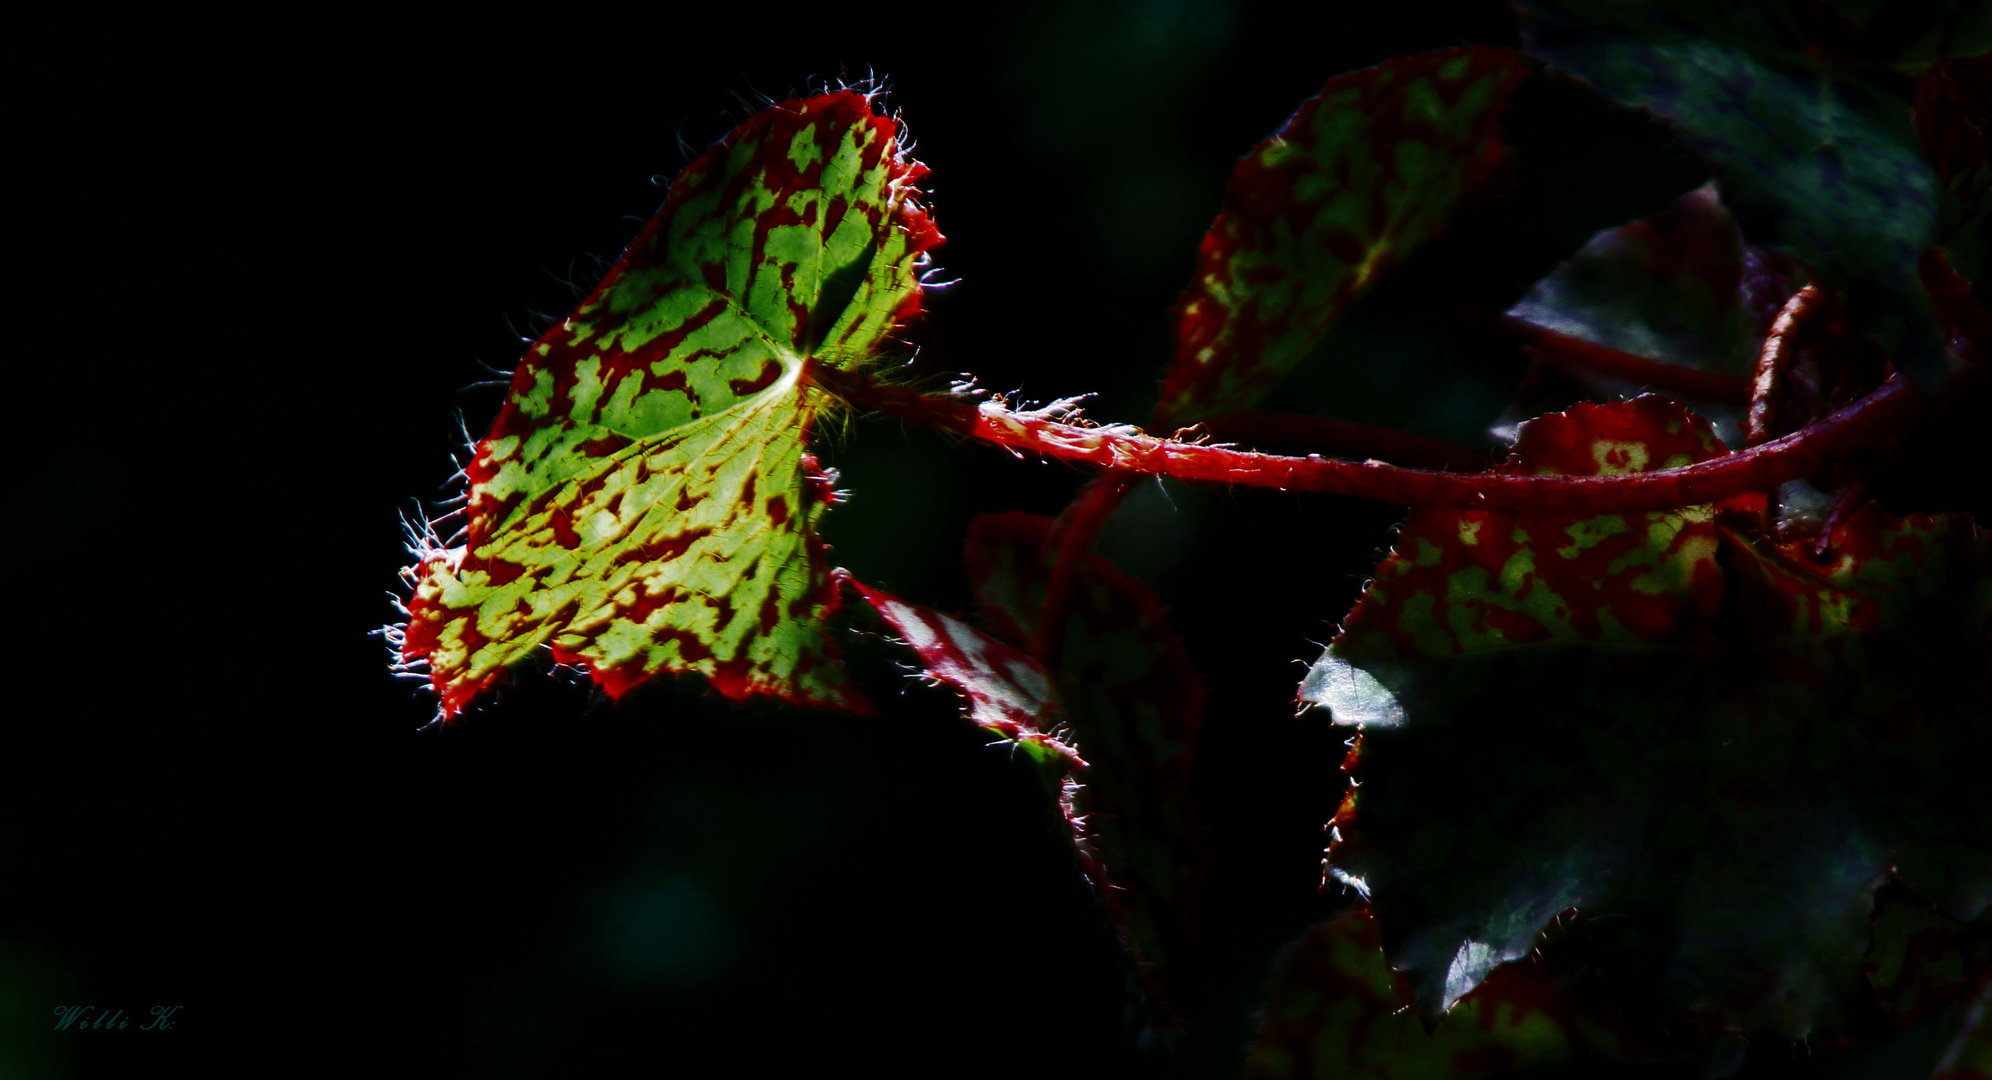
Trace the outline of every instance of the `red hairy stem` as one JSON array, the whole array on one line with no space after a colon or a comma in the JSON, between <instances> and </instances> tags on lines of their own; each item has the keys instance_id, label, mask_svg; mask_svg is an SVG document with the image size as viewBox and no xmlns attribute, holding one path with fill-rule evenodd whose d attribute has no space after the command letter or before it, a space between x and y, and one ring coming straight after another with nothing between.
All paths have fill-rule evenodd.
<instances>
[{"instance_id":1,"label":"red hairy stem","mask_svg":"<svg viewBox=\"0 0 1992 1080\"><path fill-rule=\"evenodd\" d=\"M1491 319L1473 314L1475 320L1485 322L1535 348L1544 359L1557 364L1621 378L1645 386L1719 403L1748 404L1752 386L1741 379L1662 362L1596 344L1583 339L1541 327L1505 314Z\"/></svg>"},{"instance_id":2,"label":"red hairy stem","mask_svg":"<svg viewBox=\"0 0 1992 1080\"><path fill-rule=\"evenodd\" d=\"M1065 612L1069 606L1078 566L1091 549L1098 534L1138 478L1136 473L1114 470L1095 475L1082 489L1078 496L1057 518L1046 541L1047 551L1053 558L1045 596L1028 649L1031 655L1050 666L1060 646Z\"/></svg>"},{"instance_id":3,"label":"red hairy stem","mask_svg":"<svg viewBox=\"0 0 1992 1080\"><path fill-rule=\"evenodd\" d=\"M1747 422L1746 446L1755 446L1771 439L1778 400L1785 376L1796 358L1798 341L1814 313L1820 309L1821 291L1816 284L1807 284L1789 299L1776 317L1761 347L1754 372Z\"/></svg>"},{"instance_id":4,"label":"red hairy stem","mask_svg":"<svg viewBox=\"0 0 1992 1080\"><path fill-rule=\"evenodd\" d=\"M1823 461L1857 450L1905 424L1923 400L1901 375L1893 375L1872 394L1789 435L1725 456L1683 468L1609 476L1515 475L1426 471L1376 463L1279 456L1190 444L1143 434L1129 427L1091 427L1054 420L1050 409L1015 413L998 401L979 402L879 383L864 375L810 365L805 374L809 383L851 404L952 431L1021 452L1204 483L1243 485L1343 495L1397 504L1584 514L1589 515L1660 509L1717 501L1770 488L1813 472Z\"/></svg>"},{"instance_id":5,"label":"red hairy stem","mask_svg":"<svg viewBox=\"0 0 1992 1080\"><path fill-rule=\"evenodd\" d=\"M1439 469L1478 470L1493 465L1486 452L1392 428L1324 417L1253 411L1241 411L1213 417L1203 425L1220 442L1270 442L1298 446L1318 447L1324 453L1361 459L1374 458L1405 465Z\"/></svg>"}]
</instances>

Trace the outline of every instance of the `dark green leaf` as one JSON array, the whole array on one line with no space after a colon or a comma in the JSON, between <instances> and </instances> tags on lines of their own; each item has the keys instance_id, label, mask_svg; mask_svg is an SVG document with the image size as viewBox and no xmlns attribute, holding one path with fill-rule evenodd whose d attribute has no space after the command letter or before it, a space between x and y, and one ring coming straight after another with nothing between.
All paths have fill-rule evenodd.
<instances>
[{"instance_id":1,"label":"dark green leaf","mask_svg":"<svg viewBox=\"0 0 1992 1080\"><path fill-rule=\"evenodd\" d=\"M1777 10L1761 5L1680 0L1645 7L1599 0L1522 0L1527 50L1621 103L1647 109L1673 123L1686 142L1715 168L1726 200L1749 237L1806 262L1824 282L1846 294L1855 327L1880 339L1902 368L1927 387L1940 382L1954 367L1917 273L1918 258L1936 239L1938 181L1919 149L1906 102L1872 85L1857 72L1816 61Z\"/></svg>"},{"instance_id":2,"label":"dark green leaf","mask_svg":"<svg viewBox=\"0 0 1992 1080\"><path fill-rule=\"evenodd\" d=\"M1417 510L1337 639L1303 684L1301 696L1364 728L1354 768L1359 782L1337 818L1332 870L1375 899L1392 962L1407 972L1426 1015L1437 1016L1500 964L1524 955L1556 911L1640 913L1670 938L1668 969L1685 1001L1797 1037L1838 1015L1858 984L1873 891L1890 868L1957 917L1972 918L1992 900L1992 823L1961 764L1991 756L1992 544L1962 516L1891 519L1872 506L1838 526L1825 564L1813 560L1810 540L1771 545L1722 530L1700 509L1670 522L1532 521L1479 512ZM1637 402L1572 410L1525 426L1512 469L1542 469L1539 447L1566 448L1637 443L1630 428L1646 423L1650 440L1679 439L1667 427L1692 428L1675 407Z\"/></svg>"}]
</instances>

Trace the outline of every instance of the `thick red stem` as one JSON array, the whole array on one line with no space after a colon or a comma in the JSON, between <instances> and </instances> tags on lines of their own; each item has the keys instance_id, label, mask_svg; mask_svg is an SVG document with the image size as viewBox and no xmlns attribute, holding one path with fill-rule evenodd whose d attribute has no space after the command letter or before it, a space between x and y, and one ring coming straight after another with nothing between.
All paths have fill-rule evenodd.
<instances>
[{"instance_id":1,"label":"thick red stem","mask_svg":"<svg viewBox=\"0 0 1992 1080\"><path fill-rule=\"evenodd\" d=\"M1750 402L1751 386L1746 380L1654 360L1596 344L1580 338L1547 329L1507 314L1492 319L1493 326L1537 349L1546 361L1621 378L1641 385L1706 400L1742 405Z\"/></svg>"},{"instance_id":2,"label":"thick red stem","mask_svg":"<svg viewBox=\"0 0 1992 1080\"><path fill-rule=\"evenodd\" d=\"M1484 469L1493 463L1485 452L1391 428L1324 417L1252 411L1242 411L1211 417L1204 425L1214 439L1221 442L1266 442L1301 447L1315 447L1324 453L1361 459L1376 458L1399 464L1440 469Z\"/></svg>"},{"instance_id":3,"label":"thick red stem","mask_svg":"<svg viewBox=\"0 0 1992 1080\"><path fill-rule=\"evenodd\" d=\"M1602 477L1540 476L1425 471L1377 463L1286 457L1189 444L1143 434L1129 427L1088 427L1054 420L1048 411L1013 412L996 401L978 402L878 383L866 376L811 365L804 374L809 383L850 403L1006 447L1107 468L1163 475L1188 481L1327 493L1401 504L1593 515L1674 508L1765 490L1811 473L1824 461L1868 445L1908 421L1922 400L1907 381L1897 374L1866 397L1791 434L1742 451L1684 468Z\"/></svg>"}]
</instances>

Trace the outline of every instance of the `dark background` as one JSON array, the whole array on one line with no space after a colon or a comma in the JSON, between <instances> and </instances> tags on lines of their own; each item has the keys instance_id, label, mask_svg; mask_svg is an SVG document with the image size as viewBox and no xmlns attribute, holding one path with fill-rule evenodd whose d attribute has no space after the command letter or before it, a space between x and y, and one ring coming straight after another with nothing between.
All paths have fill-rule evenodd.
<instances>
[{"instance_id":1,"label":"dark background","mask_svg":"<svg viewBox=\"0 0 1992 1080\"><path fill-rule=\"evenodd\" d=\"M5 400L18 446L6 527L16 686L0 757L0 1077L126 1077L176 1061L222 1073L292 1074L322 1063L384 1076L689 1075L852 1061L872 1072L1225 1075L1235 1070L1272 950L1345 901L1317 891L1322 825L1341 796L1342 733L1291 714L1294 684L1386 543L1395 508L1259 492L1143 487L1109 529L1102 548L1161 593L1211 689L1196 792L1214 849L1206 947L1180 1000L1192 1033L1172 1046L1134 1050L1116 949L1035 781L874 635L849 638L850 666L886 712L873 720L723 702L692 678L655 684L610 707L570 680L535 672L440 736L416 734L432 708L389 679L376 638L403 553L394 515L448 476L455 408L480 432L499 400L473 384L573 300L662 198L653 184L746 114L731 93L784 95L813 76L886 75L927 165L954 289L930 303L920 366L1038 399L1099 390L1098 418L1143 420L1168 354L1167 314L1234 161L1331 75L1415 50L1515 39L1501 3L1288 6L1167 0L1148 4L1018 5L981 19L904 6L653 8L640 19L576 10L445 23L395 11L254 23L17 12L5 35L13 288ZM1703 177L1654 127L1537 79L1512 114L1516 174L1355 311L1277 403L1479 443L1522 370L1516 353L1444 314L1454 302L1498 310L1596 230L1650 213ZM1083 476L882 421L857 421L824 446L856 497L827 518L835 561L908 598L959 613L970 603L958 546L969 518L988 509L1058 510ZM173 1031L50 1032L52 1008L185 1006Z\"/></svg>"}]
</instances>

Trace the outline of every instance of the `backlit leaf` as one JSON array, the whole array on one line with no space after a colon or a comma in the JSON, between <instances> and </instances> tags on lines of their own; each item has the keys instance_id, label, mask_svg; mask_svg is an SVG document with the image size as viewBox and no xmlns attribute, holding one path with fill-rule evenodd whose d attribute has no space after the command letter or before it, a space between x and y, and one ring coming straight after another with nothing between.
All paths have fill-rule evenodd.
<instances>
[{"instance_id":1,"label":"backlit leaf","mask_svg":"<svg viewBox=\"0 0 1992 1080\"><path fill-rule=\"evenodd\" d=\"M469 502L462 546L420 545L403 662L427 665L446 716L453 715L509 667L546 644L561 663L583 663L612 696L661 671L697 671L730 698L759 692L818 706L863 707L838 666L823 622L838 600L813 529L829 493L804 449L811 421L823 403L798 382L806 359L849 368L870 359L892 329L918 310L920 268L940 237L918 203L921 166L906 157L893 120L874 115L865 95L846 91L781 103L747 121L678 174L663 205L590 295L527 350L499 416L468 467Z\"/></svg>"},{"instance_id":2,"label":"backlit leaf","mask_svg":"<svg viewBox=\"0 0 1992 1080\"><path fill-rule=\"evenodd\" d=\"M1504 48L1477 46L1405 57L1332 79L1270 138L1253 149L1234 169L1222 211L1201 243L1195 277L1176 305L1176 351L1158 409L1158 425L1186 424L1210 415L1251 407L1302 361L1330 324L1382 270L1442 225L1466 189L1499 153L1498 120L1507 95L1525 73L1516 55Z\"/></svg>"},{"instance_id":3,"label":"backlit leaf","mask_svg":"<svg viewBox=\"0 0 1992 1080\"><path fill-rule=\"evenodd\" d=\"M951 617L904 601L881 590L853 581L853 585L918 655L922 669L930 677L954 687L967 700L969 720L1024 748L1032 757L1063 772L1084 765L1062 729L1058 704L1053 696L1051 683L1041 664L1027 654Z\"/></svg>"},{"instance_id":4,"label":"backlit leaf","mask_svg":"<svg viewBox=\"0 0 1992 1080\"><path fill-rule=\"evenodd\" d=\"M1936 238L1938 181L1919 149L1906 103L1871 85L1858 71L1821 62L1771 5L1688 0L1634 6L1605 0L1522 0L1527 50L1621 103L1647 109L1673 124L1687 144L1711 164L1746 235L1804 261L1829 285L1845 294L1856 329L1880 338L1902 368L1927 386L1940 381L1953 365L1919 280L1917 260Z\"/></svg>"}]
</instances>

